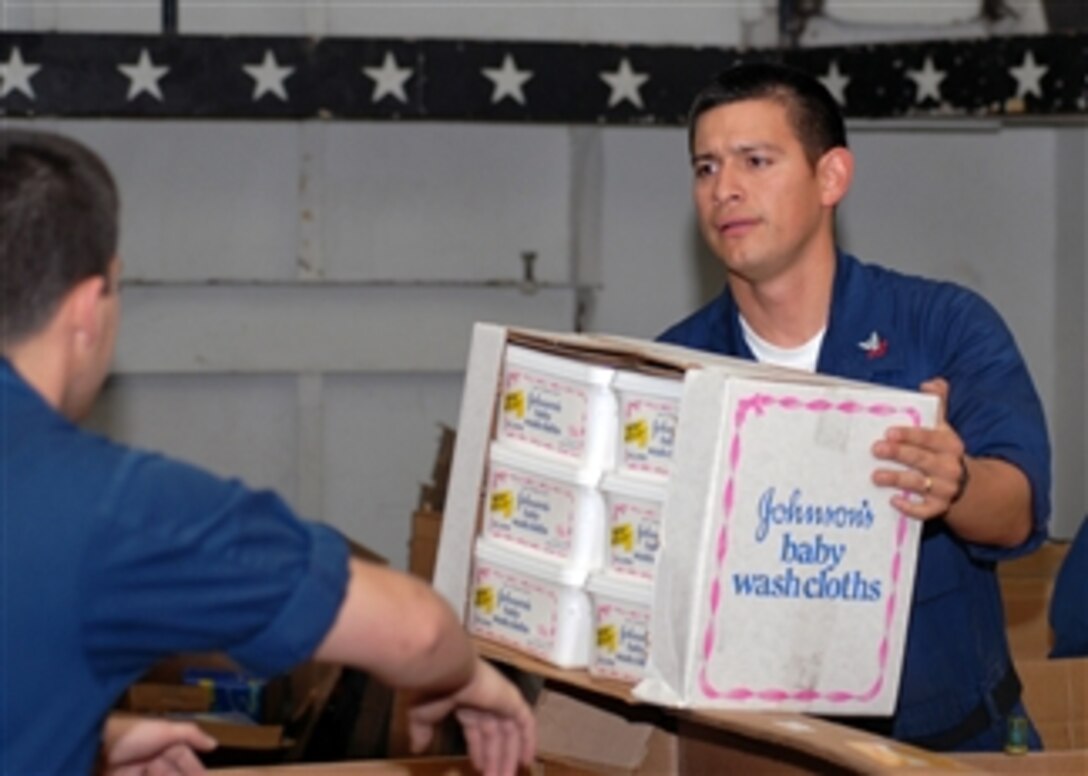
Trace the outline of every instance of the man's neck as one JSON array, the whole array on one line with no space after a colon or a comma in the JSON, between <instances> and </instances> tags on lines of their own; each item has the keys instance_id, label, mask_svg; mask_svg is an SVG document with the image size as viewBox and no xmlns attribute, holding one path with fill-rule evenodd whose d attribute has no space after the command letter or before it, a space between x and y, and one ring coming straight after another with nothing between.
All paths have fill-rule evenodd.
<instances>
[{"instance_id":1,"label":"man's neck","mask_svg":"<svg viewBox=\"0 0 1088 776\"><path fill-rule=\"evenodd\" d=\"M833 250L818 259L794 266L787 272L765 281L753 282L733 275L729 277L730 288L742 316L759 337L778 347L789 348L801 346L823 331L827 325L831 303L835 269L835 254Z\"/></svg>"},{"instance_id":2,"label":"man's neck","mask_svg":"<svg viewBox=\"0 0 1088 776\"><path fill-rule=\"evenodd\" d=\"M40 338L48 335L42 334L4 349L3 355L8 360L15 372L51 406L61 412L64 400L64 366L56 349L44 346Z\"/></svg>"}]
</instances>

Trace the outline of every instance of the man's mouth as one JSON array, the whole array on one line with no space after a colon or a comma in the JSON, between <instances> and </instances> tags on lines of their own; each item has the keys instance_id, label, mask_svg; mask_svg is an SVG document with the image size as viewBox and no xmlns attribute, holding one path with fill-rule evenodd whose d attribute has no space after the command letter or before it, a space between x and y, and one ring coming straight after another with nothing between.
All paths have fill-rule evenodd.
<instances>
[{"instance_id":1,"label":"man's mouth","mask_svg":"<svg viewBox=\"0 0 1088 776\"><path fill-rule=\"evenodd\" d=\"M727 237L737 237L744 236L755 228L759 222L759 218L733 218L717 223L717 230L720 235Z\"/></svg>"}]
</instances>

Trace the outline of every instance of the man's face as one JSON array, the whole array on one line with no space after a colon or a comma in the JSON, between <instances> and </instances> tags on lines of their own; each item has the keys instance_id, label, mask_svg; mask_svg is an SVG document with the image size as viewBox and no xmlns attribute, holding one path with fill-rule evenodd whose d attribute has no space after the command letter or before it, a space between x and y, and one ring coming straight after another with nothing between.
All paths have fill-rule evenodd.
<instances>
[{"instance_id":1,"label":"man's face","mask_svg":"<svg viewBox=\"0 0 1088 776\"><path fill-rule=\"evenodd\" d=\"M753 99L722 105L705 112L698 118L693 136L692 159L694 177L693 194L701 231L709 246L731 272L753 283L768 281L789 270L817 250L818 237L831 228L831 213L822 200L818 177L795 134L783 103L769 99Z\"/></svg>"}]
</instances>

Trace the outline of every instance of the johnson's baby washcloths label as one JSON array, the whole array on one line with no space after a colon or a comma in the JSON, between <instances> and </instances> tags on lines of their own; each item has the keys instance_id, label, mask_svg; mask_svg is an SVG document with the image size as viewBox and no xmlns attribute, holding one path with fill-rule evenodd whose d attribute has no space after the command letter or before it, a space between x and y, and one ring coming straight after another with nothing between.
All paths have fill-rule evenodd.
<instances>
[{"instance_id":1,"label":"johnson's baby washcloths label","mask_svg":"<svg viewBox=\"0 0 1088 776\"><path fill-rule=\"evenodd\" d=\"M497 432L499 439L567 459L578 465L600 469L611 465L612 451L609 443L615 427L615 400L609 388L613 373L613 369L585 364L560 357L510 345L506 351L503 376L500 413Z\"/></svg>"}]
</instances>

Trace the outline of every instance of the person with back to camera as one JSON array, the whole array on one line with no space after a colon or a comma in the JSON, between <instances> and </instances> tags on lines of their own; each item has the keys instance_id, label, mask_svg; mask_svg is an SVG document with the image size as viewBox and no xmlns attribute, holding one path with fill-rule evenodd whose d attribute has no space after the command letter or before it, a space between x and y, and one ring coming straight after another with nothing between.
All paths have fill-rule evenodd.
<instances>
[{"instance_id":1,"label":"person with back to camera","mask_svg":"<svg viewBox=\"0 0 1088 776\"><path fill-rule=\"evenodd\" d=\"M695 204L700 231L727 273L722 295L660 335L664 341L723 354L939 395L943 416L937 428L892 428L871 448L875 458L906 468L875 468L872 481L894 493L889 499L899 512L924 522L898 702L893 717L841 720L934 750L999 750L1005 745L1009 718L1026 715L1008 648L994 563L1030 552L1045 539L1049 512L1050 449L1041 405L1021 355L1000 316L981 296L954 284L905 275L860 261L836 247L833 215L850 187L854 164L839 106L819 81L793 69L770 63L749 63L725 71L695 97L688 128ZM1029 722L1029 743L1038 749L1039 737Z\"/></svg>"},{"instance_id":2,"label":"person with back to camera","mask_svg":"<svg viewBox=\"0 0 1088 776\"><path fill-rule=\"evenodd\" d=\"M1054 638L1049 657L1053 659L1062 658L1088 657L1088 514L1082 520L1070 544L1056 576L1048 611L1048 619Z\"/></svg>"},{"instance_id":3,"label":"person with back to camera","mask_svg":"<svg viewBox=\"0 0 1088 776\"><path fill-rule=\"evenodd\" d=\"M213 743L190 726L106 718L121 693L159 659L175 653L222 650L257 674L274 675L310 658L352 665L393 686L414 692L408 723L414 749L425 747L437 723L452 712L459 718L474 766L489 774L510 774L535 755L535 724L531 711L515 687L478 656L453 611L428 585L397 571L351 559L344 538L327 526L298 519L274 492L256 491L168 458L118 445L73 425L88 412L109 370L119 318L118 193L105 163L80 143L52 134L4 129L0 136L0 657L0 775L89 773L100 751L103 769L114 772L194 773L203 770L191 750L206 750Z\"/></svg>"}]
</instances>

